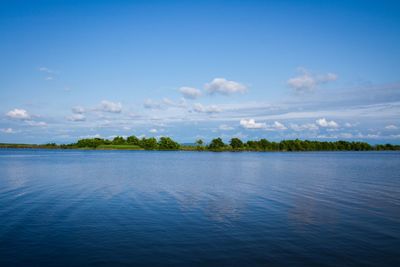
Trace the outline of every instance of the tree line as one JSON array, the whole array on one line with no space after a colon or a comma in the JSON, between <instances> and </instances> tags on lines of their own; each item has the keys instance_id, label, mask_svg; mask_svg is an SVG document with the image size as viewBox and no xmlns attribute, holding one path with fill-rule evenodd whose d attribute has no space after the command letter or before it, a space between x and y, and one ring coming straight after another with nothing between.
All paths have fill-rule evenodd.
<instances>
[{"instance_id":1,"label":"tree line","mask_svg":"<svg viewBox=\"0 0 400 267\"><path fill-rule=\"evenodd\" d=\"M82 139L78 140L76 144L70 144L70 146L81 148L97 148L102 146L105 147L110 146L114 146L114 148L122 148L131 146L147 150L177 150L181 148L180 144L168 137L161 137L158 141L155 137L148 138L144 138L139 139L138 137L134 136L130 136L126 138L126 139L120 136L118 136L111 140L99 138L90 138Z\"/></svg>"},{"instance_id":2,"label":"tree line","mask_svg":"<svg viewBox=\"0 0 400 267\"><path fill-rule=\"evenodd\" d=\"M400 150L400 146L388 144L380 145L371 145L365 142L353 141L319 141L301 140L297 139L293 140L283 140L279 142L270 141L266 139L242 141L240 138L232 138L227 144L220 138L216 138L207 144L201 139L197 140L194 145L182 145L175 141L169 137L162 137L158 139L153 137L149 138L139 138L135 136L130 136L126 138L118 136L111 140L99 138L87 138L78 140L77 143L66 145L60 145L64 148L90 148L94 149L99 148L127 149L162 150L187 150L210 151L360 151L383 150Z\"/></svg>"},{"instance_id":3,"label":"tree line","mask_svg":"<svg viewBox=\"0 0 400 267\"><path fill-rule=\"evenodd\" d=\"M220 137L212 140L210 144L206 148L210 150L221 151L227 150L240 151L359 151L382 150L399 150L400 146L397 146L389 144L373 146L365 142L352 141L352 142L344 141L343 140L330 142L326 141L319 141L301 140L297 139L293 140L283 140L279 142L272 142L265 139L255 140L251 140L244 142L238 138L232 138L228 144L224 143Z\"/></svg>"}]
</instances>

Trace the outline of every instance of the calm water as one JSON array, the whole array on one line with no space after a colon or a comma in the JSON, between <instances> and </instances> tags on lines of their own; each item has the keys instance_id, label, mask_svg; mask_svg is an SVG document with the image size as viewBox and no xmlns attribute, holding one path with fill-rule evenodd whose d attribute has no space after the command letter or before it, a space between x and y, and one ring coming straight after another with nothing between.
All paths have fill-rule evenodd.
<instances>
[{"instance_id":1,"label":"calm water","mask_svg":"<svg viewBox=\"0 0 400 267\"><path fill-rule=\"evenodd\" d=\"M0 266L243 266L400 266L400 153L381 152L305 153L231 153L92 151L6 150L0 150Z\"/></svg>"}]
</instances>

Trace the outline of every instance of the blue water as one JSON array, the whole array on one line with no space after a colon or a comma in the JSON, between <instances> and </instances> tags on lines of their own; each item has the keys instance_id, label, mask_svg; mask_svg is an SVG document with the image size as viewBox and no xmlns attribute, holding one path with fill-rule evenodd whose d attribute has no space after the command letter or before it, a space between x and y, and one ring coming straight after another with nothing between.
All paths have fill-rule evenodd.
<instances>
[{"instance_id":1,"label":"blue water","mask_svg":"<svg viewBox=\"0 0 400 267\"><path fill-rule=\"evenodd\" d=\"M261 153L161 152L121 151L0 150L0 266L400 266L400 153L390 152Z\"/></svg>"}]
</instances>

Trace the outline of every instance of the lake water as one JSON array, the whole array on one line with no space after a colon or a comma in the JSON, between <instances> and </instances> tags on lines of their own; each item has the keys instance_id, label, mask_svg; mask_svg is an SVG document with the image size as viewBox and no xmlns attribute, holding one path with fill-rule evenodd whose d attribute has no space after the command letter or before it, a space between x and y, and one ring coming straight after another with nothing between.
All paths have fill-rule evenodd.
<instances>
[{"instance_id":1,"label":"lake water","mask_svg":"<svg viewBox=\"0 0 400 267\"><path fill-rule=\"evenodd\" d=\"M394 152L265 153L154 152L138 151L0 150L0 266L392 266L400 266L400 153Z\"/></svg>"}]
</instances>

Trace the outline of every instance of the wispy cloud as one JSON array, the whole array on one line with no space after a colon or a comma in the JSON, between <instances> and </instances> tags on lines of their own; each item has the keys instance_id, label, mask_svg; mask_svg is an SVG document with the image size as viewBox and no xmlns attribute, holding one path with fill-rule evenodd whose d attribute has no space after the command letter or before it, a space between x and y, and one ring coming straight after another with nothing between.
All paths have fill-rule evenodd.
<instances>
[{"instance_id":1,"label":"wispy cloud","mask_svg":"<svg viewBox=\"0 0 400 267\"><path fill-rule=\"evenodd\" d=\"M145 107L143 108L150 109L161 109L162 107L161 103L153 100L151 99L146 99L143 105Z\"/></svg>"},{"instance_id":2,"label":"wispy cloud","mask_svg":"<svg viewBox=\"0 0 400 267\"><path fill-rule=\"evenodd\" d=\"M49 74L53 74L56 73L56 72L46 67L39 67L39 69L37 69L41 72L44 72Z\"/></svg>"},{"instance_id":3,"label":"wispy cloud","mask_svg":"<svg viewBox=\"0 0 400 267\"><path fill-rule=\"evenodd\" d=\"M390 130L395 130L399 128L395 125L391 124L392 125L387 125L385 128L385 129Z\"/></svg>"},{"instance_id":4,"label":"wispy cloud","mask_svg":"<svg viewBox=\"0 0 400 267\"><path fill-rule=\"evenodd\" d=\"M0 128L0 132L10 134L16 133L16 131L15 131L11 128L2 128L1 130Z\"/></svg>"},{"instance_id":5,"label":"wispy cloud","mask_svg":"<svg viewBox=\"0 0 400 267\"><path fill-rule=\"evenodd\" d=\"M188 106L186 101L185 98L181 98L179 101L175 101L168 98L164 98L160 101L151 99L146 99L143 105L143 106L145 109L156 110L162 110L170 108L187 108Z\"/></svg>"},{"instance_id":6,"label":"wispy cloud","mask_svg":"<svg viewBox=\"0 0 400 267\"><path fill-rule=\"evenodd\" d=\"M67 117L66 116L67 120L77 122L86 121L86 117L82 114L72 114L72 115Z\"/></svg>"},{"instance_id":7,"label":"wispy cloud","mask_svg":"<svg viewBox=\"0 0 400 267\"><path fill-rule=\"evenodd\" d=\"M55 76L58 72L52 70L46 67L39 67L38 70L43 73L47 75L46 76L44 79L47 81L50 81L55 79Z\"/></svg>"},{"instance_id":8,"label":"wispy cloud","mask_svg":"<svg viewBox=\"0 0 400 267\"><path fill-rule=\"evenodd\" d=\"M72 108L72 112L76 114L82 114L86 112L85 108L80 106L76 106Z\"/></svg>"},{"instance_id":9,"label":"wispy cloud","mask_svg":"<svg viewBox=\"0 0 400 267\"><path fill-rule=\"evenodd\" d=\"M163 98L162 103L164 105L167 107L182 108L187 108L187 104L185 99L183 98L179 101L174 101L168 98Z\"/></svg>"},{"instance_id":10,"label":"wispy cloud","mask_svg":"<svg viewBox=\"0 0 400 267\"><path fill-rule=\"evenodd\" d=\"M42 121L38 121L28 120L26 122L27 125L37 127L44 127L48 126L46 122Z\"/></svg>"},{"instance_id":11,"label":"wispy cloud","mask_svg":"<svg viewBox=\"0 0 400 267\"><path fill-rule=\"evenodd\" d=\"M226 124L222 124L217 128L220 130L225 131L229 131L234 129L235 128Z\"/></svg>"},{"instance_id":12,"label":"wispy cloud","mask_svg":"<svg viewBox=\"0 0 400 267\"><path fill-rule=\"evenodd\" d=\"M320 75L316 75L303 68L300 68L299 71L301 74L295 77L291 78L287 81L288 86L296 90L297 91L308 91L313 90L320 85L326 83L337 80L338 76L336 74L332 73L328 73Z\"/></svg>"},{"instance_id":13,"label":"wispy cloud","mask_svg":"<svg viewBox=\"0 0 400 267\"><path fill-rule=\"evenodd\" d=\"M121 113L122 109L122 104L119 102L114 102L106 100L102 100L104 101L101 101L99 110L104 112L115 113Z\"/></svg>"},{"instance_id":14,"label":"wispy cloud","mask_svg":"<svg viewBox=\"0 0 400 267\"><path fill-rule=\"evenodd\" d=\"M199 103L195 103L193 107L193 111L200 113L207 113L209 114L214 113L218 113L222 111L221 108L216 105L208 105L210 106L203 105Z\"/></svg>"},{"instance_id":15,"label":"wispy cloud","mask_svg":"<svg viewBox=\"0 0 400 267\"><path fill-rule=\"evenodd\" d=\"M291 123L290 126L291 129L295 131L315 131L319 129L319 128L316 124L312 123L308 123L302 124Z\"/></svg>"}]
</instances>

